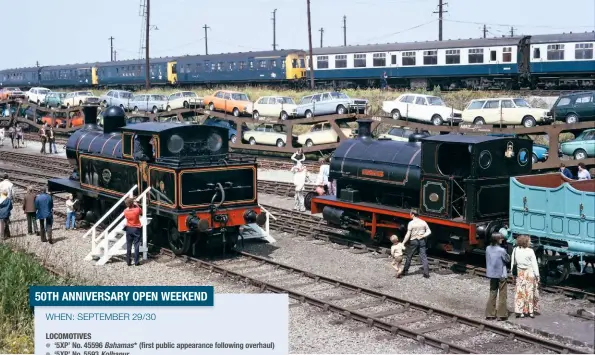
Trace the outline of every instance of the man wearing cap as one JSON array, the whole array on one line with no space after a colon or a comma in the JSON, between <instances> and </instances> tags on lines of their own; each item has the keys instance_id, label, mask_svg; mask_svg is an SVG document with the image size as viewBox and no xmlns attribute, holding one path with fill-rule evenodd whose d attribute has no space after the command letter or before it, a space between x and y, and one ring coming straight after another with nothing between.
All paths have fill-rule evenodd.
<instances>
[{"instance_id":1,"label":"man wearing cap","mask_svg":"<svg viewBox=\"0 0 595 355\"><path fill-rule=\"evenodd\" d=\"M427 245L426 241L428 236L431 234L431 230L426 222L419 218L417 210L411 209L410 215L412 219L408 225L408 230L403 242L405 245L411 238L411 244L408 249L407 258L401 275L406 275L410 266L413 257L416 252L418 252L423 266L423 275L425 278L429 278L429 268L426 249Z\"/></svg>"}]
</instances>

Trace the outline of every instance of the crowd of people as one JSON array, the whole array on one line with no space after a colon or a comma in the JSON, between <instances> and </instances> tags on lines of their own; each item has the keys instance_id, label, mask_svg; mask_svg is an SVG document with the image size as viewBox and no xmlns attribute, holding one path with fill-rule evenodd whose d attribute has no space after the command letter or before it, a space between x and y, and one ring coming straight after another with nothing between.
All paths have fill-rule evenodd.
<instances>
[{"instance_id":1,"label":"crowd of people","mask_svg":"<svg viewBox=\"0 0 595 355\"><path fill-rule=\"evenodd\" d=\"M0 146L3 146L7 134L11 141L11 144L13 148L25 147L24 134L21 126L16 123L10 126L7 131L4 127L0 127Z\"/></svg>"}]
</instances>

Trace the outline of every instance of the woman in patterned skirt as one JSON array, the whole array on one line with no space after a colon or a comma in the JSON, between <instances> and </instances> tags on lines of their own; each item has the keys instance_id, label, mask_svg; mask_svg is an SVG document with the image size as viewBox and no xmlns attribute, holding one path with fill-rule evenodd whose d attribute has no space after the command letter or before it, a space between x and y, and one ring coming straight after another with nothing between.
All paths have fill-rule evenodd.
<instances>
[{"instance_id":1,"label":"woman in patterned skirt","mask_svg":"<svg viewBox=\"0 0 595 355\"><path fill-rule=\"evenodd\" d=\"M511 263L511 270L516 264L517 268L516 284L514 300L516 317L521 318L527 314L533 319L534 313L539 311L538 306L538 299L539 269L535 253L530 246L530 236L522 235L516 238L517 246L513 251Z\"/></svg>"}]
</instances>

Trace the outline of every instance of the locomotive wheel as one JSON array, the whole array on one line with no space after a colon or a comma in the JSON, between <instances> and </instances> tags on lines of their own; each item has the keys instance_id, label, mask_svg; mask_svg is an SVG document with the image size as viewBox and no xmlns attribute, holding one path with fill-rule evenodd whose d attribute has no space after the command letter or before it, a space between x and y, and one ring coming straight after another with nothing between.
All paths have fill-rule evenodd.
<instances>
[{"instance_id":1,"label":"locomotive wheel","mask_svg":"<svg viewBox=\"0 0 595 355\"><path fill-rule=\"evenodd\" d=\"M180 233L177 228L174 224L170 222L168 229L165 229L166 234L167 232L168 243L171 250L177 255L181 255L187 253L190 247L191 243L191 236L187 233Z\"/></svg>"},{"instance_id":2,"label":"locomotive wheel","mask_svg":"<svg viewBox=\"0 0 595 355\"><path fill-rule=\"evenodd\" d=\"M312 192L308 192L304 197L304 206L309 212L311 209L311 204L312 198L316 196L317 195L316 193L311 191Z\"/></svg>"}]
</instances>

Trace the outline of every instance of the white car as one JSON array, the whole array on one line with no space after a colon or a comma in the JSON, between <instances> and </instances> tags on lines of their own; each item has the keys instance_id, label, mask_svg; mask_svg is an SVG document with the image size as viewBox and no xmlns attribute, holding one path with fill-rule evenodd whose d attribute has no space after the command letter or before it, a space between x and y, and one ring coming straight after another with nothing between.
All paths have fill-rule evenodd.
<instances>
[{"instance_id":1,"label":"white car","mask_svg":"<svg viewBox=\"0 0 595 355\"><path fill-rule=\"evenodd\" d=\"M33 87L25 94L27 98L28 101L32 103L37 103L35 104L40 105L45 101L45 97L51 90L46 88L40 87Z\"/></svg>"},{"instance_id":2,"label":"white car","mask_svg":"<svg viewBox=\"0 0 595 355\"><path fill-rule=\"evenodd\" d=\"M278 147L282 147L286 145L287 133L284 125L280 124L270 124L266 123L258 126L253 130L251 130L244 132L242 137L244 141L248 141L252 145L258 144L271 145L275 145Z\"/></svg>"},{"instance_id":3,"label":"white car","mask_svg":"<svg viewBox=\"0 0 595 355\"><path fill-rule=\"evenodd\" d=\"M548 110L533 108L522 98L496 98L494 99L480 99L472 100L463 112L462 118L464 122L476 124L499 124L522 125L526 127L534 127L538 122L544 123L553 121L553 117L548 116Z\"/></svg>"},{"instance_id":4,"label":"white car","mask_svg":"<svg viewBox=\"0 0 595 355\"><path fill-rule=\"evenodd\" d=\"M395 126L390 128L390 129L387 133L379 135L377 139L388 139L392 140L397 141L409 142L409 137L416 132L414 130ZM420 133L425 133L429 135L429 131L424 130Z\"/></svg>"},{"instance_id":5,"label":"white car","mask_svg":"<svg viewBox=\"0 0 595 355\"><path fill-rule=\"evenodd\" d=\"M335 130L334 130L329 122L321 122L313 125L309 132L302 134L297 137L297 143L305 146L310 147L314 145L322 144L335 143L339 141L339 136ZM337 122L338 126L346 137L351 137L353 132L352 128L348 124L344 122Z\"/></svg>"},{"instance_id":6,"label":"white car","mask_svg":"<svg viewBox=\"0 0 595 355\"><path fill-rule=\"evenodd\" d=\"M196 93L189 91L183 91L177 92L169 95L168 100L168 104L165 110L170 111L176 109L195 107L199 107L203 105L203 98L199 97Z\"/></svg>"},{"instance_id":7,"label":"white car","mask_svg":"<svg viewBox=\"0 0 595 355\"><path fill-rule=\"evenodd\" d=\"M295 117L297 112L296 109L297 106L293 99L289 97L277 96L266 96L258 99L254 105L253 116L257 120L260 116L269 117L276 117L286 121L290 116Z\"/></svg>"},{"instance_id":8,"label":"white car","mask_svg":"<svg viewBox=\"0 0 595 355\"><path fill-rule=\"evenodd\" d=\"M420 94L402 94L397 99L390 101L384 101L382 105L383 111L390 114L393 119L407 118L408 119L431 123L435 125L441 125L446 122L451 122L456 123L461 121L462 112L447 106L440 97Z\"/></svg>"},{"instance_id":9,"label":"white car","mask_svg":"<svg viewBox=\"0 0 595 355\"><path fill-rule=\"evenodd\" d=\"M73 107L82 105L85 103L91 104L95 104L99 105L100 101L99 97L95 96L92 92L88 91L77 91L75 92L71 92L67 93L63 100L62 105L66 107Z\"/></svg>"}]
</instances>

